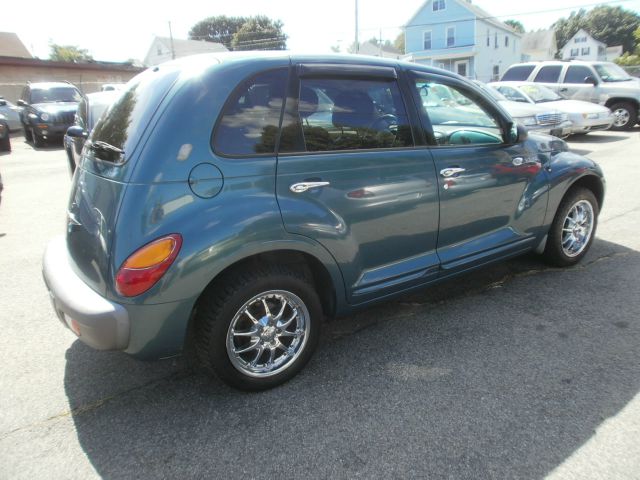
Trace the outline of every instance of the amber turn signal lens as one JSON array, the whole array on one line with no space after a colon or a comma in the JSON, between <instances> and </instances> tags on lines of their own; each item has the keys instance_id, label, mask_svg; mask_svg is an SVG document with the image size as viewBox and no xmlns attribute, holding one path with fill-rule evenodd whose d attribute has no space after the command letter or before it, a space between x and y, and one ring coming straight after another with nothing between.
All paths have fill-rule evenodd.
<instances>
[{"instance_id":1,"label":"amber turn signal lens","mask_svg":"<svg viewBox=\"0 0 640 480\"><path fill-rule=\"evenodd\" d=\"M124 263L122 268L141 269L150 267L159 264L168 258L174 250L177 241L171 237L167 237L155 241L143 247L130 256Z\"/></svg>"},{"instance_id":2,"label":"amber turn signal lens","mask_svg":"<svg viewBox=\"0 0 640 480\"><path fill-rule=\"evenodd\" d=\"M127 258L116 274L116 290L122 295L128 297L136 296L145 292L155 285L169 268L179 253L182 243L182 237L178 234L173 234L160 238L142 247Z\"/></svg>"}]
</instances>

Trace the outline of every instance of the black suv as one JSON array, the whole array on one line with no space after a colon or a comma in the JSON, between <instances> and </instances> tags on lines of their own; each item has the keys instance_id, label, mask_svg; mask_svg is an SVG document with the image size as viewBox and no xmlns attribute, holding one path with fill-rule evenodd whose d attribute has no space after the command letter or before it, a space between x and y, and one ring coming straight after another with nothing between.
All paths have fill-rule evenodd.
<instances>
[{"instance_id":1,"label":"black suv","mask_svg":"<svg viewBox=\"0 0 640 480\"><path fill-rule=\"evenodd\" d=\"M26 140L31 141L35 147L41 147L47 141L51 139L61 139L66 132L67 128L73 124L78 104L82 97L80 91L72 84L65 82L46 82L41 83L29 83L23 90L21 97L17 102L18 105L24 107L21 113L21 120Z\"/></svg>"}]
</instances>

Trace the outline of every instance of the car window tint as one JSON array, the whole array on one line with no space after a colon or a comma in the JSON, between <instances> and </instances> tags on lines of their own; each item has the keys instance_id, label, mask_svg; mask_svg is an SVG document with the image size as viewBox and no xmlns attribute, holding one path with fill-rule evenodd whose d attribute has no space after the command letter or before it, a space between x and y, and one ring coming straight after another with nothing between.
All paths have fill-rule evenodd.
<instances>
[{"instance_id":1,"label":"car window tint","mask_svg":"<svg viewBox=\"0 0 640 480\"><path fill-rule=\"evenodd\" d=\"M296 122L302 131L302 145L305 151L327 151L410 147L414 145L410 124L396 80L362 79L305 78L301 80ZM290 126L283 127L282 151L293 151L294 142L289 142L286 135Z\"/></svg>"},{"instance_id":2,"label":"car window tint","mask_svg":"<svg viewBox=\"0 0 640 480\"><path fill-rule=\"evenodd\" d=\"M225 106L214 137L214 150L218 153L225 155L248 155L274 153L279 126L282 107L287 83L288 69L280 69L261 73L245 83L234 93Z\"/></svg>"},{"instance_id":3,"label":"car window tint","mask_svg":"<svg viewBox=\"0 0 640 480\"><path fill-rule=\"evenodd\" d=\"M536 82L551 83L555 83L558 81L560 73L562 69L562 65L543 66L538 72L534 80Z\"/></svg>"},{"instance_id":4,"label":"car window tint","mask_svg":"<svg viewBox=\"0 0 640 480\"><path fill-rule=\"evenodd\" d=\"M512 87L506 86L498 86L497 88L500 93L503 94L506 99L513 101L525 103L529 103L529 100L520 92L516 89Z\"/></svg>"},{"instance_id":5,"label":"car window tint","mask_svg":"<svg viewBox=\"0 0 640 480\"><path fill-rule=\"evenodd\" d=\"M438 145L503 144L502 132L497 119L484 108L478 101L476 95L451 86L423 80L416 80L415 87L419 95L422 107L429 118L433 130L433 134Z\"/></svg>"},{"instance_id":6,"label":"car window tint","mask_svg":"<svg viewBox=\"0 0 640 480\"><path fill-rule=\"evenodd\" d=\"M585 78L590 76L592 77L594 76L592 72L588 67L575 65L569 67L567 72L565 76L564 83L583 84L585 83Z\"/></svg>"},{"instance_id":7,"label":"car window tint","mask_svg":"<svg viewBox=\"0 0 640 480\"><path fill-rule=\"evenodd\" d=\"M511 67L505 72L502 78L502 81L523 81L527 79L535 67L532 65L520 65Z\"/></svg>"}]
</instances>

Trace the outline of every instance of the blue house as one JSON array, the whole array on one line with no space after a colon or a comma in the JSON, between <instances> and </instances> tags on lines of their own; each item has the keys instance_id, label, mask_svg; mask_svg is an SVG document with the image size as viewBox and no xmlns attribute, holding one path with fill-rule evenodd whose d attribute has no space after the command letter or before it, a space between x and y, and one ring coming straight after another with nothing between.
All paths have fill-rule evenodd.
<instances>
[{"instance_id":1,"label":"blue house","mask_svg":"<svg viewBox=\"0 0 640 480\"><path fill-rule=\"evenodd\" d=\"M404 27L406 59L416 62L443 68L469 78L485 81L497 80L510 65L521 61L521 35L510 27L467 0L427 0Z\"/></svg>"}]
</instances>

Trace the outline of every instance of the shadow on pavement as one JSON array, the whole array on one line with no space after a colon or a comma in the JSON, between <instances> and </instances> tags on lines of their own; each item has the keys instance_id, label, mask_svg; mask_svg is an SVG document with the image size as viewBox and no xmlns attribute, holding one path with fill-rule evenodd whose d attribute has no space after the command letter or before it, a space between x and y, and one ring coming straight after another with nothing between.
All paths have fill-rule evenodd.
<instances>
[{"instance_id":1,"label":"shadow on pavement","mask_svg":"<svg viewBox=\"0 0 640 480\"><path fill-rule=\"evenodd\" d=\"M259 394L240 393L185 368L180 359L144 364L122 354L95 352L76 341L67 352L65 385L79 442L99 475L109 477L201 477L218 478L328 477L539 478L558 466L593 435L596 427L620 411L640 389L640 298L637 281L640 270L640 252L599 240L581 265L565 270L547 268L531 255L503 263L326 325L318 352L304 371L287 385Z\"/></svg>"}]
</instances>

